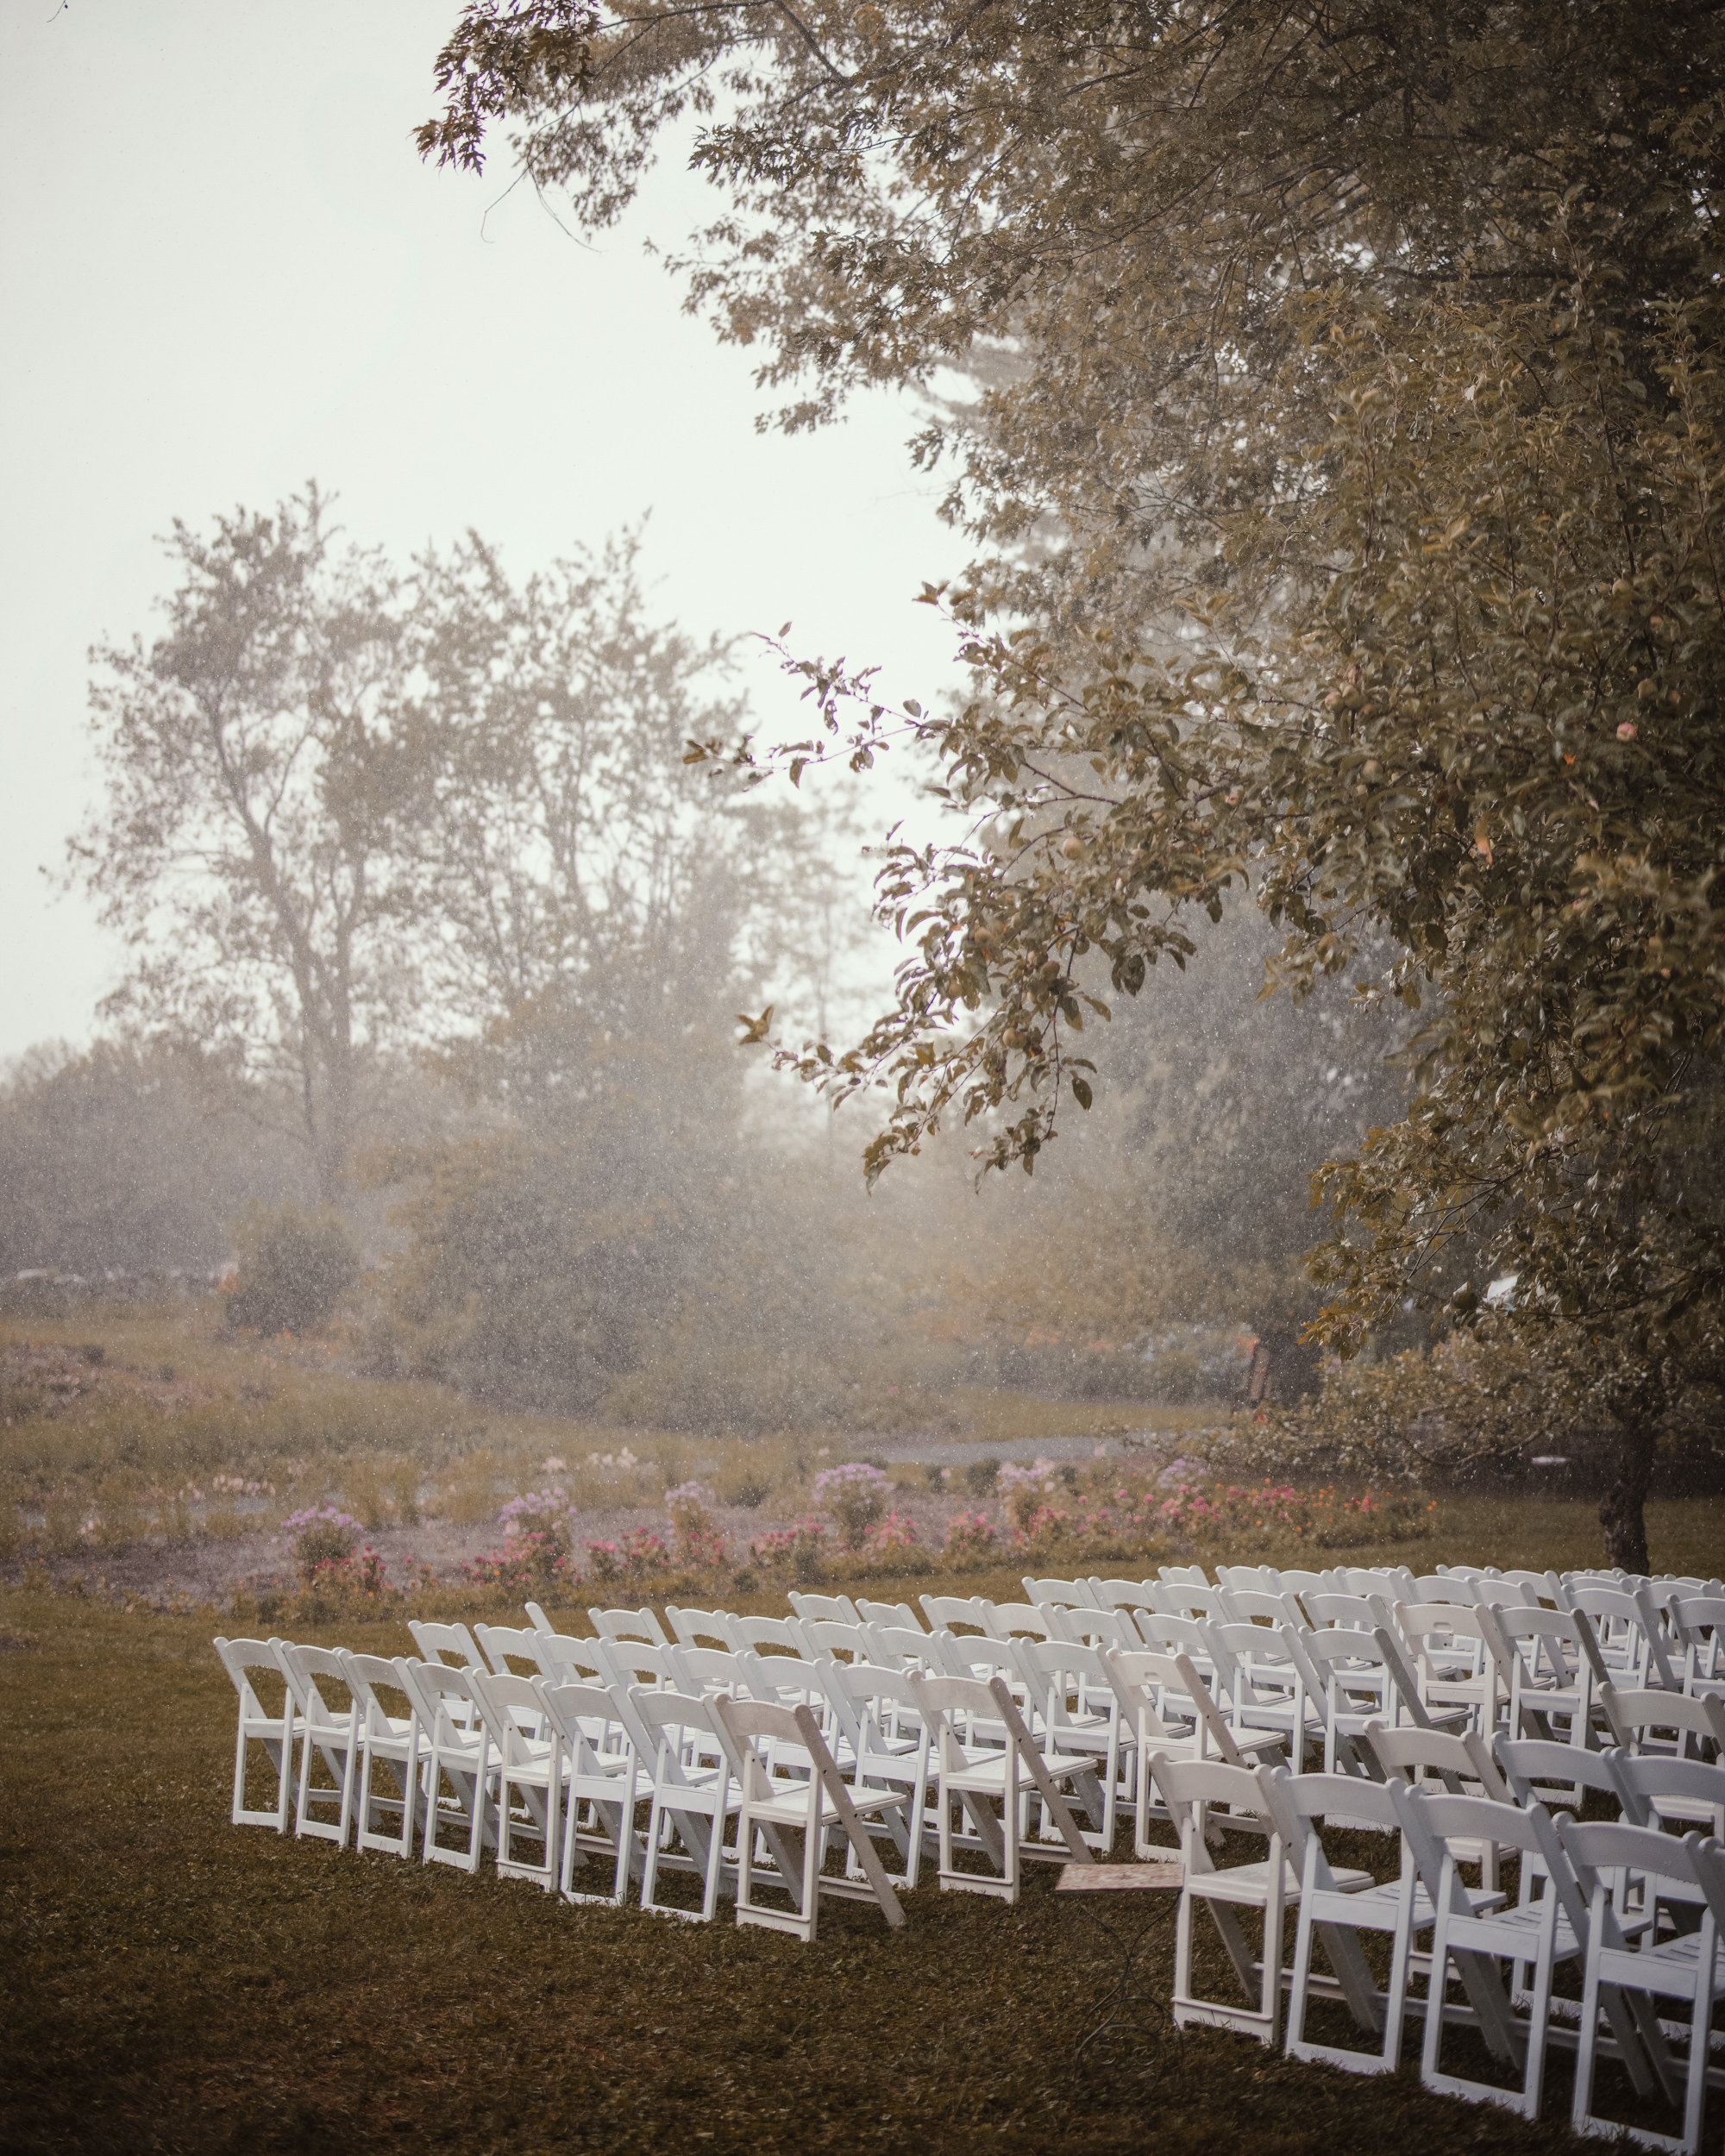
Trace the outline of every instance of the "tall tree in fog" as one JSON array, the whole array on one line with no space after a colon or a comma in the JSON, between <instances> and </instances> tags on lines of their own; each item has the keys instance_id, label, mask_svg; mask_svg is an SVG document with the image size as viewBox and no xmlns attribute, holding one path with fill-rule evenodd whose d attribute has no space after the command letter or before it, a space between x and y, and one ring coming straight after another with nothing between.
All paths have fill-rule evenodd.
<instances>
[{"instance_id":1,"label":"tall tree in fog","mask_svg":"<svg viewBox=\"0 0 1725 2156\"><path fill-rule=\"evenodd\" d=\"M421 1017L413 830L426 776L417 743L400 722L401 612L399 583L378 556L337 544L315 486L265 516L238 509L204 536L176 521L166 550L179 579L156 640L99 647L91 712L107 799L72 847L73 868L133 951L130 974L104 1006L108 1015L199 1044L293 1100L322 1194L333 1195L355 1139L367 1062L407 1035Z\"/></svg>"},{"instance_id":2,"label":"tall tree in fog","mask_svg":"<svg viewBox=\"0 0 1725 2156\"><path fill-rule=\"evenodd\" d=\"M339 1187L392 1052L477 1041L498 1024L550 1016L597 1035L653 1000L668 1007L696 981L704 994L726 993L742 946L764 953L786 937L791 884L831 873L797 837L801 820L686 764L687 738L736 724L741 705L713 688L724 654L647 618L632 537L514 585L478 537L397 572L378 555L340 543L315 486L266 515L240 510L203 535L177 523L166 548L178 580L159 638L98 649L92 714L107 798L72 847L73 868L129 943L134 962L107 1014L195 1044L291 1107L326 1199Z\"/></svg>"},{"instance_id":3,"label":"tall tree in fog","mask_svg":"<svg viewBox=\"0 0 1725 2156\"><path fill-rule=\"evenodd\" d=\"M487 123L506 116L528 174L602 226L630 199L662 130L690 112L706 122L695 160L730 198L685 266L722 335L765 351L762 379L797 386L789 425L821 419L858 383L919 381L992 348L1006 362L918 453L957 463L949 509L988 549L955 599L975 692L962 711L882 713L869 684L811 665L827 736L783 750L862 762L906 735L935 753L970 841L900 855L882 890L887 910L917 941L894 1008L851 1055L800 1062L819 1084L891 1090L870 1169L919 1147L942 1119L980 1125L990 1160L1031 1166L1094 1085L1084 1021L1196 950L1189 921L1244 881L1287 937L1282 976L1297 990L1331 973L1421 1012L1426 1029L1407 1112L1326 1173L1337 1231L1317 1263L1333 1294L1321 1329L1343 1351L1411 1294L1467 1322L1493 1269L1518 1273L1513 1323L1586 1372L1622 1438L1603 1518L1612 1561L1647 1568L1642 1506L1658 1426L1685 1385L1725 1376L1725 1195L1693 1137L1713 1127L1725 1006L1725 795L1716 711L1725 657L1720 475L1725 322L1716 278L1725 22L1710 5L1513 0L1502 6L1202 0L1176 9L930 0L788 9L549 0L508 11L474 0L437 62L448 106L421 135L428 153L475 164Z\"/></svg>"}]
</instances>

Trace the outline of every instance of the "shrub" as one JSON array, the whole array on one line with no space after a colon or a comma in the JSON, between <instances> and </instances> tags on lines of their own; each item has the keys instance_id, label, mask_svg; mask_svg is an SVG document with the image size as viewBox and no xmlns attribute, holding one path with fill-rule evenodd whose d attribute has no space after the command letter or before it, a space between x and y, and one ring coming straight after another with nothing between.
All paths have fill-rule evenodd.
<instances>
[{"instance_id":1,"label":"shrub","mask_svg":"<svg viewBox=\"0 0 1725 2156\"><path fill-rule=\"evenodd\" d=\"M966 1490L974 1496L986 1496L994 1491L1000 1470L1000 1461L991 1457L967 1463L963 1473Z\"/></svg>"},{"instance_id":2,"label":"shrub","mask_svg":"<svg viewBox=\"0 0 1725 2156\"><path fill-rule=\"evenodd\" d=\"M787 1577L797 1585L818 1585L825 1576L825 1542L828 1531L825 1523L817 1520L804 1520L787 1528L771 1531L750 1542L749 1552L751 1565L777 1582Z\"/></svg>"},{"instance_id":3,"label":"shrub","mask_svg":"<svg viewBox=\"0 0 1725 2156\"><path fill-rule=\"evenodd\" d=\"M344 1221L329 1208L309 1215L292 1204L269 1208L254 1204L236 1225L239 1260L236 1286L225 1300L229 1323L269 1334L282 1332L303 1334L321 1330L360 1273L360 1260Z\"/></svg>"},{"instance_id":4,"label":"shrub","mask_svg":"<svg viewBox=\"0 0 1725 2156\"><path fill-rule=\"evenodd\" d=\"M1022 1534L1037 1511L1044 1507L1057 1485L1054 1463L1039 1457L1026 1469L1007 1463L998 1470L997 1485L1006 1514L1013 1528Z\"/></svg>"},{"instance_id":5,"label":"shrub","mask_svg":"<svg viewBox=\"0 0 1725 2156\"><path fill-rule=\"evenodd\" d=\"M821 1471L815 1478L812 1494L815 1503L831 1512L837 1526L843 1547L850 1552L861 1549L867 1530L882 1517L891 1484L888 1476L878 1467L864 1462L853 1462Z\"/></svg>"},{"instance_id":6,"label":"shrub","mask_svg":"<svg viewBox=\"0 0 1725 2156\"><path fill-rule=\"evenodd\" d=\"M292 1538L296 1561L303 1579L309 1582L320 1566L339 1563L351 1557L361 1529L360 1521L327 1501L290 1514L282 1522L282 1533Z\"/></svg>"},{"instance_id":7,"label":"shrub","mask_svg":"<svg viewBox=\"0 0 1725 2156\"><path fill-rule=\"evenodd\" d=\"M997 1554L996 1529L983 1514L955 1514L949 1523L942 1556L956 1564L973 1563L991 1558Z\"/></svg>"}]
</instances>

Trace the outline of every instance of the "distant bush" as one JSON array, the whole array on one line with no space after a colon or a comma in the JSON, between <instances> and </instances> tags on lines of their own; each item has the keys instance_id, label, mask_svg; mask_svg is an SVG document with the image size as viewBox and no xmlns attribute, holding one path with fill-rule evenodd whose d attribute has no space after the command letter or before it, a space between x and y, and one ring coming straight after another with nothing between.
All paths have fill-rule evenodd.
<instances>
[{"instance_id":1,"label":"distant bush","mask_svg":"<svg viewBox=\"0 0 1725 2156\"><path fill-rule=\"evenodd\" d=\"M360 1275L360 1259L344 1221L329 1208L309 1215L292 1204L271 1208L253 1205L238 1225L239 1265L236 1286L225 1300L229 1323L268 1334L282 1332L301 1334L320 1332Z\"/></svg>"}]
</instances>

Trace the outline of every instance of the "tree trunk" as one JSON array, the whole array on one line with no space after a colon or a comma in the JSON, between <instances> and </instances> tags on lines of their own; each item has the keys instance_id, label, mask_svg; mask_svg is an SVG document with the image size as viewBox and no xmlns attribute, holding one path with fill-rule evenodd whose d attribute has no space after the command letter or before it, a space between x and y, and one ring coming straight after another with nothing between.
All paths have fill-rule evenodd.
<instances>
[{"instance_id":1,"label":"tree trunk","mask_svg":"<svg viewBox=\"0 0 1725 2156\"><path fill-rule=\"evenodd\" d=\"M1601 1503L1598 1516L1604 1531L1605 1562L1633 1574L1647 1575L1650 1570L1644 1508L1650 1482L1654 1445L1652 1428L1643 1426L1626 1428L1615 1451L1612 1480Z\"/></svg>"}]
</instances>

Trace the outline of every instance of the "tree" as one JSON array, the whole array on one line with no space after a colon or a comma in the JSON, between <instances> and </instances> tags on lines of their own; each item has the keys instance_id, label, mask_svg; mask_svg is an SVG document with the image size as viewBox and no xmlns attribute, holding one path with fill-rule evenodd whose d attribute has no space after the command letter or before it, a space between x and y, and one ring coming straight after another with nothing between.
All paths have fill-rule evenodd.
<instances>
[{"instance_id":1,"label":"tree","mask_svg":"<svg viewBox=\"0 0 1725 2156\"><path fill-rule=\"evenodd\" d=\"M278 1200L302 1189L304 1165L289 1145L258 1127L243 1090L196 1056L166 1048L100 1041L85 1052L44 1044L20 1056L0 1080L0 1277L27 1269L49 1269L96 1280L116 1273L136 1277L179 1271L211 1275L224 1266L232 1247L232 1223L248 1199L261 1194Z\"/></svg>"},{"instance_id":2,"label":"tree","mask_svg":"<svg viewBox=\"0 0 1725 2156\"><path fill-rule=\"evenodd\" d=\"M183 580L166 605L167 629L154 643L99 648L91 710L108 798L72 848L73 869L134 951L132 973L104 1010L227 1056L240 1071L290 1088L322 1195L334 1195L354 1141L367 1062L412 1032L417 1017L411 946L417 919L409 837L424 775L417 743L394 724L400 636L398 585L378 557L336 547L323 498L313 486L266 517L239 510L204 538L177 521L166 548Z\"/></svg>"},{"instance_id":3,"label":"tree","mask_svg":"<svg viewBox=\"0 0 1725 2156\"><path fill-rule=\"evenodd\" d=\"M900 849L881 884L881 906L913 943L894 1009L848 1055L819 1044L791 1061L819 1085L891 1094L871 1175L952 1116L982 1126L985 1162L1032 1166L1057 1132L1061 1100L1092 1100L1083 1024L1197 950L1189 923L1242 883L1287 937L1276 977L1297 994L1327 975L1424 1014L1409 1111L1321 1176L1336 1224L1317 1267L1334 1294L1318 1331L1344 1351L1411 1294L1467 1322L1490 1271L1518 1272L1513 1324L1594 1363L1624 1440L1603 1521L1613 1560L1643 1565L1645 1475L1660 1414L1679 1388L1718 1376L1722 1263L1719 1194L1680 1136L1711 1118L1725 980L1720 928L1719 310L1714 288L1724 28L1716 10L1538 3L1506 8L1222 5L1129 12L1098 8L590 9L471 7L439 64L453 101L424 147L471 161L492 118L511 116L528 174L601 222L626 200L662 126L688 110L707 120L696 157L732 197L691 273L724 335L768 345L764 381L811 380L788 424L823 417L856 381L913 379L993 352L993 385L919 447L963 457L950 508L993 548L950 600L976 692L960 711L884 711L867 676L801 662L817 719L809 736L743 768L867 762L896 740L932 755L966 833L957 844Z\"/></svg>"}]
</instances>

